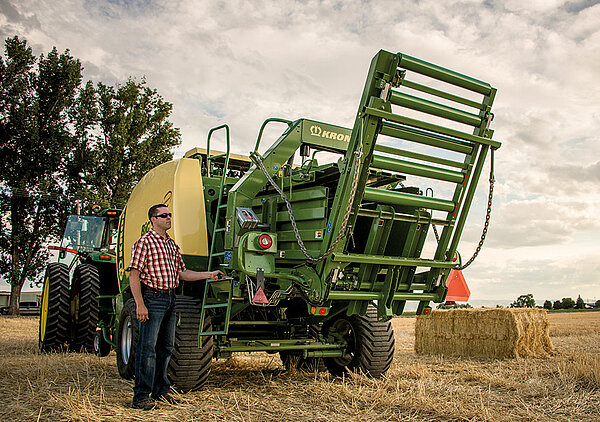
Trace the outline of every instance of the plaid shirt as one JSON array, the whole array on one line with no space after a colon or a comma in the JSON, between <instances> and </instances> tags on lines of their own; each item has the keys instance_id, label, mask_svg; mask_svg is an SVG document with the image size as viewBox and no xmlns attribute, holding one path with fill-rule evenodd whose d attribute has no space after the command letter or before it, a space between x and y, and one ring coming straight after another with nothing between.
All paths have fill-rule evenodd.
<instances>
[{"instance_id":1,"label":"plaid shirt","mask_svg":"<svg viewBox=\"0 0 600 422\"><path fill-rule=\"evenodd\" d=\"M159 289L170 289L179 286L179 272L184 271L185 267L180 252L179 248L173 239L167 235L165 240L152 229L145 234L133 245L130 269L136 269L140 271L140 281L152 288Z\"/></svg>"}]
</instances>

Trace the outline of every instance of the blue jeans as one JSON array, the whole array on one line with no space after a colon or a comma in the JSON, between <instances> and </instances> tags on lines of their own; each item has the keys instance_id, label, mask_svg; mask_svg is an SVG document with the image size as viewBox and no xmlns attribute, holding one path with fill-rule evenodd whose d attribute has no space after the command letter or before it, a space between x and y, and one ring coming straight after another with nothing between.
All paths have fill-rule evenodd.
<instances>
[{"instance_id":1,"label":"blue jeans","mask_svg":"<svg viewBox=\"0 0 600 422\"><path fill-rule=\"evenodd\" d=\"M139 322L139 334L135 354L135 381L133 402L137 403L149 397L158 398L168 393L170 388L170 383L167 377L167 369L174 346L176 317L175 308L175 296L147 289L143 294L144 303L148 310L149 319L145 322Z\"/></svg>"}]
</instances>

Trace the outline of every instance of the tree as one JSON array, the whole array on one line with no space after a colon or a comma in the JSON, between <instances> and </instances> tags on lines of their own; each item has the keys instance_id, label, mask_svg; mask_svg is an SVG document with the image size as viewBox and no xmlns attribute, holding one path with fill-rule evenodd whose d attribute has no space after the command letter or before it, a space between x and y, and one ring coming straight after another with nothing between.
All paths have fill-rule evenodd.
<instances>
[{"instance_id":1,"label":"tree","mask_svg":"<svg viewBox=\"0 0 600 422\"><path fill-rule=\"evenodd\" d=\"M68 50L60 55L54 47L46 56L34 57L26 41L15 36L5 40L5 57L0 57L0 153L3 158L0 163L0 272L11 285L10 313L17 314L21 289L26 280L33 280L39 275L47 260L45 245L60 236L67 216L77 200L91 205L97 201L106 206L123 206L132 188L149 169L172 158L169 148L180 143L180 133L168 120L173 107L143 82L129 81L116 89L99 83L97 89L89 81L82 87L82 68L79 61L71 56Z\"/></svg>"},{"instance_id":2,"label":"tree","mask_svg":"<svg viewBox=\"0 0 600 422\"><path fill-rule=\"evenodd\" d=\"M528 294L526 295L522 295L518 297L516 301L511 304L510 307L517 308L524 308L526 307L531 308L535 307L536 304L532 294Z\"/></svg>"},{"instance_id":3,"label":"tree","mask_svg":"<svg viewBox=\"0 0 600 422\"><path fill-rule=\"evenodd\" d=\"M93 145L91 165L87 170L84 178L88 187L87 197L91 201L103 206L124 207L132 189L145 173L156 166L173 158L170 148L180 143L180 131L168 120L172 111L172 105L164 101L157 91L147 87L145 79L139 82L130 79L123 85L115 88L99 83L97 87L98 103L98 123L101 134Z\"/></svg>"},{"instance_id":4,"label":"tree","mask_svg":"<svg viewBox=\"0 0 600 422\"><path fill-rule=\"evenodd\" d=\"M575 304L575 308L578 309L584 309L585 307L585 303L579 294Z\"/></svg>"},{"instance_id":5,"label":"tree","mask_svg":"<svg viewBox=\"0 0 600 422\"><path fill-rule=\"evenodd\" d=\"M562 308L565 309L571 309L575 307L575 302L571 299L573 298L563 298L562 301Z\"/></svg>"},{"instance_id":6,"label":"tree","mask_svg":"<svg viewBox=\"0 0 600 422\"><path fill-rule=\"evenodd\" d=\"M600 308L600 300L597 300L595 303L594 307L596 308Z\"/></svg>"},{"instance_id":7,"label":"tree","mask_svg":"<svg viewBox=\"0 0 600 422\"><path fill-rule=\"evenodd\" d=\"M69 203L66 159L73 150L73 137L69 131L73 124L73 112L76 106L78 90L81 82L81 63L69 55L69 51L59 54L55 48L45 56L36 59L25 41L15 37L5 40L5 57L0 57L0 153L3 158L0 167L0 210L2 214L0 230L0 273L5 276L11 286L10 313L17 313L21 289L26 280L35 277L44 266L47 256L43 242L56 234Z\"/></svg>"},{"instance_id":8,"label":"tree","mask_svg":"<svg viewBox=\"0 0 600 422\"><path fill-rule=\"evenodd\" d=\"M552 302L550 300L546 300L543 305L544 309L551 310L552 308Z\"/></svg>"},{"instance_id":9,"label":"tree","mask_svg":"<svg viewBox=\"0 0 600 422\"><path fill-rule=\"evenodd\" d=\"M558 310L558 309L562 309L563 308L562 303L560 300L556 300L553 305L553 309Z\"/></svg>"}]
</instances>

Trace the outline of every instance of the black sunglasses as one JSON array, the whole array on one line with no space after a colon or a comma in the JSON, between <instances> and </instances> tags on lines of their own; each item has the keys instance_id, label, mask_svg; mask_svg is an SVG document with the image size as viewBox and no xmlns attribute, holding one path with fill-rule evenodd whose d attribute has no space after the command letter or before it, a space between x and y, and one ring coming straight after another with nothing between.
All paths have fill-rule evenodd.
<instances>
[{"instance_id":1,"label":"black sunglasses","mask_svg":"<svg viewBox=\"0 0 600 422\"><path fill-rule=\"evenodd\" d=\"M160 218L165 218L170 217L173 215L170 213L164 213L156 215L153 217Z\"/></svg>"}]
</instances>

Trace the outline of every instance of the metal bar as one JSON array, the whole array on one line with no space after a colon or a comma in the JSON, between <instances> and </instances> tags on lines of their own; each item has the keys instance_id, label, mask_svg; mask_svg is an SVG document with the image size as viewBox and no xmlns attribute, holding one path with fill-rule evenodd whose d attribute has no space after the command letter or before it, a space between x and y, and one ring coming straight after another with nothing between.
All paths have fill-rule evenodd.
<instances>
[{"instance_id":1,"label":"metal bar","mask_svg":"<svg viewBox=\"0 0 600 422\"><path fill-rule=\"evenodd\" d=\"M263 132L267 124L271 122L276 122L285 123L288 125L288 129L291 126L293 122L289 120L280 118L267 118L263 123L260 128L255 147L253 152L258 153L259 144L262 137Z\"/></svg>"},{"instance_id":2,"label":"metal bar","mask_svg":"<svg viewBox=\"0 0 600 422\"><path fill-rule=\"evenodd\" d=\"M381 299L381 293L377 292L351 291L330 291L328 297L329 300L362 300L366 301L377 300ZM437 294L433 293L396 293L392 296L394 301L403 300L427 300L431 301L437 299Z\"/></svg>"},{"instance_id":3,"label":"metal bar","mask_svg":"<svg viewBox=\"0 0 600 422\"><path fill-rule=\"evenodd\" d=\"M447 106L431 101L396 91L392 91L390 100L393 104L440 117L473 126L478 128L481 124L481 117L477 115L451 107Z\"/></svg>"},{"instance_id":4,"label":"metal bar","mask_svg":"<svg viewBox=\"0 0 600 422\"><path fill-rule=\"evenodd\" d=\"M456 183L462 183L464 179L464 175L460 172L440 168L412 162L381 156L374 155L370 166L378 169L387 170L429 178Z\"/></svg>"},{"instance_id":5,"label":"metal bar","mask_svg":"<svg viewBox=\"0 0 600 422\"><path fill-rule=\"evenodd\" d=\"M405 54L397 53L400 60L398 66L451 84L485 95L487 95L491 92L492 88L490 84L442 67Z\"/></svg>"},{"instance_id":6,"label":"metal bar","mask_svg":"<svg viewBox=\"0 0 600 422\"><path fill-rule=\"evenodd\" d=\"M456 263L444 261L419 258L389 257L391 256L369 256L357 254L338 254L334 253L332 256L332 260L336 262L342 262L361 263L386 265L403 266L432 267L433 268L452 268L456 266Z\"/></svg>"},{"instance_id":7,"label":"metal bar","mask_svg":"<svg viewBox=\"0 0 600 422\"><path fill-rule=\"evenodd\" d=\"M363 201L370 201L385 204L410 206L419 208L423 208L449 212L455 210L455 204L451 201L421 196L417 195L374 188L365 188L364 193Z\"/></svg>"},{"instance_id":8,"label":"metal bar","mask_svg":"<svg viewBox=\"0 0 600 422\"><path fill-rule=\"evenodd\" d=\"M462 169L466 168L463 162L460 162L439 157L437 157L399 149L383 145L375 145L375 151L416 159L421 161L425 161L448 166L453 167L461 168Z\"/></svg>"},{"instance_id":9,"label":"metal bar","mask_svg":"<svg viewBox=\"0 0 600 422\"><path fill-rule=\"evenodd\" d=\"M339 357L344 356L345 352L344 350L320 350L316 351L307 351L304 353L305 357Z\"/></svg>"},{"instance_id":10,"label":"metal bar","mask_svg":"<svg viewBox=\"0 0 600 422\"><path fill-rule=\"evenodd\" d=\"M447 220L435 219L420 219L414 216L397 213L394 214L383 211L381 213L377 212L379 211L362 208L360 208L358 214L360 216L385 219L392 219L395 221L399 221L412 223L415 222L430 223L443 226L448 224Z\"/></svg>"},{"instance_id":11,"label":"metal bar","mask_svg":"<svg viewBox=\"0 0 600 422\"><path fill-rule=\"evenodd\" d=\"M460 141L461 140L446 137L432 133L416 130L418 129L395 125L388 122L383 122L382 128L380 134L411 141L460 153L468 154L472 153L473 146Z\"/></svg>"},{"instance_id":12,"label":"metal bar","mask_svg":"<svg viewBox=\"0 0 600 422\"><path fill-rule=\"evenodd\" d=\"M449 100L462 104L475 108L482 110L486 108L486 106L480 103L452 94L433 88L411 81L404 79L401 83L402 86L409 88L432 95Z\"/></svg>"},{"instance_id":13,"label":"metal bar","mask_svg":"<svg viewBox=\"0 0 600 422\"><path fill-rule=\"evenodd\" d=\"M234 352L257 351L286 350L305 350L309 348L313 350L334 349L339 349L344 346L340 344L324 344L318 343L307 345L308 344L291 345L281 344L281 341L275 340L253 340L251 345L244 345L222 346L218 348L219 351ZM276 344L280 342L279 346L266 345L269 344Z\"/></svg>"},{"instance_id":14,"label":"metal bar","mask_svg":"<svg viewBox=\"0 0 600 422\"><path fill-rule=\"evenodd\" d=\"M457 248L466 220L474 196L489 147L482 147L472 174L468 189L454 231L448 252L449 256L453 256Z\"/></svg>"},{"instance_id":15,"label":"metal bar","mask_svg":"<svg viewBox=\"0 0 600 422\"><path fill-rule=\"evenodd\" d=\"M466 133L466 132L448 128L436 124L425 122L420 120L398 115L393 113L384 111L370 107L365 107L365 114L382 118L394 122L416 127L438 133L477 143L491 146L496 149L500 147L501 143L492 139Z\"/></svg>"}]
</instances>

